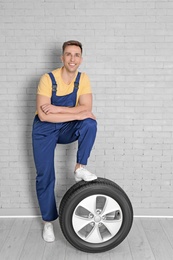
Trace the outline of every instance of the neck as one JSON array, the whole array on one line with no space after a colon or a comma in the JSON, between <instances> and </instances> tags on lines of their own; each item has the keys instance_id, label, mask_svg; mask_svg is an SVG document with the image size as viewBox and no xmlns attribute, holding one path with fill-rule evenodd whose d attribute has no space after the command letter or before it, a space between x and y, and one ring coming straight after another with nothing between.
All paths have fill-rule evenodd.
<instances>
[{"instance_id":1,"label":"neck","mask_svg":"<svg viewBox=\"0 0 173 260\"><path fill-rule=\"evenodd\" d=\"M62 67L61 76L63 80L66 84L70 84L70 83L74 78L76 74L76 71L74 72L67 71L65 67Z\"/></svg>"}]
</instances>

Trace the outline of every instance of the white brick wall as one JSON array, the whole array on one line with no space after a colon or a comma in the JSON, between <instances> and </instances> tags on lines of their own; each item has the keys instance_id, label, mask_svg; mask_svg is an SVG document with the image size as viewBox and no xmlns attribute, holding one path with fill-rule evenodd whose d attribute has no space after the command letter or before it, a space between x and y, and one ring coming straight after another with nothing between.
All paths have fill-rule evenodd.
<instances>
[{"instance_id":1,"label":"white brick wall","mask_svg":"<svg viewBox=\"0 0 173 260\"><path fill-rule=\"evenodd\" d=\"M81 69L88 73L92 83L94 95L94 109L98 122L98 136L89 163L88 167L98 175L108 178L118 183L128 194L133 204L136 214L154 214L169 215L173 214L173 152L173 83L173 2L166 0L137 1L133 0L86 0L73 0L69 1L55 0L0 0L0 7L0 150L0 215L38 214L38 207L35 190L35 170L32 157L31 130L35 107L35 97L38 81L41 75L61 65L59 57L62 43L66 40L76 39L82 42L84 47L84 61ZM75 161L76 143L65 146L58 145L56 153L57 191L59 198L74 183L73 176L73 169Z\"/></svg>"}]
</instances>

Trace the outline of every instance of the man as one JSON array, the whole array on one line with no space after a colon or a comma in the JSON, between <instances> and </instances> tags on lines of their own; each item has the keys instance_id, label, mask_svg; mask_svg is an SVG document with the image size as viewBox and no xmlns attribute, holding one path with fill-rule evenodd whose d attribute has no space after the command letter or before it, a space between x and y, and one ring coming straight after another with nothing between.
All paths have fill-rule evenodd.
<instances>
[{"instance_id":1,"label":"man","mask_svg":"<svg viewBox=\"0 0 173 260\"><path fill-rule=\"evenodd\" d=\"M36 183L37 196L42 216L44 222L43 237L45 241L50 242L55 240L52 221L56 219L58 215L54 193L55 178L54 161L54 152L57 143L64 144L70 143L78 140L77 160L74 171L74 176L77 183L79 180L90 181L97 179L96 175L88 171L85 167L95 140L97 128L96 119L92 112L92 95L90 81L86 74L78 72L78 68L82 62L82 44L77 41L68 41L63 44L62 49L62 54L61 59L63 63L63 67L42 76L39 83L37 93L37 112L34 120L32 137L33 141L33 151L35 164L37 172Z\"/></svg>"}]
</instances>

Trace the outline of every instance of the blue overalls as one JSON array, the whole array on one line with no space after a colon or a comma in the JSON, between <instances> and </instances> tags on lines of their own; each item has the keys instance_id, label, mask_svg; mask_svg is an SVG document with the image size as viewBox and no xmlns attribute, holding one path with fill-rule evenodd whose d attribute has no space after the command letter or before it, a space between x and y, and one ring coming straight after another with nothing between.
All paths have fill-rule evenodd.
<instances>
[{"instance_id":1,"label":"blue overalls","mask_svg":"<svg viewBox=\"0 0 173 260\"><path fill-rule=\"evenodd\" d=\"M77 163L84 165L86 165L92 148L95 140L97 128L97 122L94 120L89 118L81 121L78 120L61 123L56 123L44 122L40 121L37 114L34 119L33 126L32 136L33 148L33 152L36 169L37 173L36 182L36 188L38 200L43 220L46 221L51 221L55 220L58 216L54 192L55 181L54 158L54 154L55 148L57 143L63 144L67 144L78 140ZM79 84L80 76L80 71L75 79L73 92L67 95L63 96L56 96L57 85L53 73L48 73L52 81L52 91L51 104L58 106L74 107L76 104L77 93Z\"/></svg>"}]
</instances>

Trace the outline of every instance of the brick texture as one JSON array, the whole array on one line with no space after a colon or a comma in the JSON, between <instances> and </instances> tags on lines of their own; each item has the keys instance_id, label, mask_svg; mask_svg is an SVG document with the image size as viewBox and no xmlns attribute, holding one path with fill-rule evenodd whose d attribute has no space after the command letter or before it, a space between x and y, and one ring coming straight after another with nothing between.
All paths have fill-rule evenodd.
<instances>
[{"instance_id":1,"label":"brick texture","mask_svg":"<svg viewBox=\"0 0 173 260\"><path fill-rule=\"evenodd\" d=\"M32 122L35 110L36 88L41 75L61 65L59 57L61 52L61 45L65 40L76 39L83 43L84 51L84 60L80 69L90 75L94 96L94 109L98 122L98 133L94 148L87 167L98 175L115 181L126 191L132 202L136 214L173 215L173 137L173 22L173 2L166 0L161 1L109 0L73 0L69 1L55 0L0 0L0 7L0 140L0 215L34 215L39 213L35 189L35 169L32 154L31 136ZM74 185L73 172L76 150L76 143L64 146L57 145L55 161L57 179L56 192L59 199L73 183Z\"/></svg>"}]
</instances>

